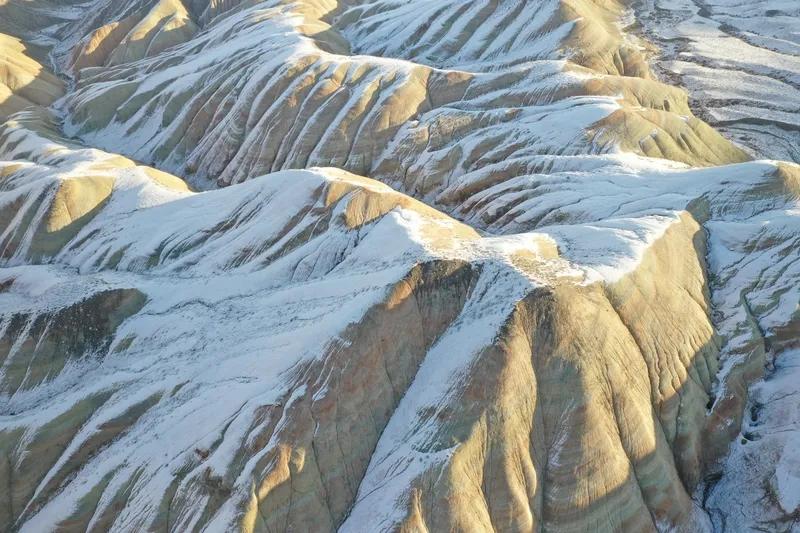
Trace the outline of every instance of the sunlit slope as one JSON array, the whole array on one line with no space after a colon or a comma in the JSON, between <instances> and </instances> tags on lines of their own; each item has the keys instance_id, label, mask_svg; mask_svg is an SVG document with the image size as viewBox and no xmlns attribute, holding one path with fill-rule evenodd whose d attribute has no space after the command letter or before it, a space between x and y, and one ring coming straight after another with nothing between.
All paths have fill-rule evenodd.
<instances>
[{"instance_id":1,"label":"sunlit slope","mask_svg":"<svg viewBox=\"0 0 800 533\"><path fill-rule=\"evenodd\" d=\"M13 113L32 106L48 106L63 94L63 83L29 55L30 51L19 39L0 33L0 95L0 118L4 119Z\"/></svg>"},{"instance_id":2,"label":"sunlit slope","mask_svg":"<svg viewBox=\"0 0 800 533\"><path fill-rule=\"evenodd\" d=\"M31 531L451 531L693 531L779 526L796 515L797 420L790 399L796 392L800 172L795 164L755 160L694 115L685 91L660 81L645 59L658 51L639 37L635 14L606 1L362 1L96 0L61 2L11 0L0 3L0 28L10 27L7 85L15 99L0 127L0 487L0 529ZM40 66L53 64L64 83Z\"/></svg>"},{"instance_id":3,"label":"sunlit slope","mask_svg":"<svg viewBox=\"0 0 800 533\"><path fill-rule=\"evenodd\" d=\"M184 42L159 53L140 53L124 62L131 39L124 19L98 29L75 47L68 64L79 83L66 102L68 132L109 150L124 145L126 154L187 176L199 186L235 183L269 171L312 166L334 166L390 182L415 195L435 194L465 173L520 175L565 156L601 153L620 149L702 165L742 161L746 156L690 114L684 93L651 80L636 46L626 43L613 21L621 9L614 4L544 2L521 10L519 2L425 2L403 5L387 2L348 4L268 1L237 6L209 20L199 33L176 33ZM512 19L525 24L524 34L514 33L506 25ZM417 16L422 9L432 12L432 20ZM498 161L515 162L496 169ZM160 14L164 1L152 8ZM585 16L597 23L584 24ZM419 26L426 19L431 28Z\"/></svg>"},{"instance_id":4,"label":"sunlit slope","mask_svg":"<svg viewBox=\"0 0 800 533\"><path fill-rule=\"evenodd\" d=\"M734 167L727 173L662 168L658 173L614 178L592 216L553 189L564 224L510 237L481 237L472 229L374 181L333 170L281 172L218 191L193 194L178 179L103 152L78 148L59 138L42 114L29 113L4 126L1 148L7 160L1 201L13 220L5 238L3 392L6 404L2 446L13 467L4 474L13 487L4 520L23 529L207 528L339 527L357 530L398 526L440 529L472 523L516 529L544 526L559 530L647 527L652 518L690 530L706 522L687 491L727 448L729 420L739 418L745 397L725 392L742 388L740 356L757 363L763 340L756 330L734 358L724 336L736 326L740 303L725 304L732 318L723 330L713 319L707 255L716 258L703 232L743 215L756 218L789 205L796 191L793 175L763 162ZM630 193L638 181L643 204L615 203L615 187ZM590 177L569 186L574 192L600 201ZM791 285L792 270L782 270L772 282ZM792 328L792 319L775 308L775 322ZM739 287L721 284L716 297ZM715 380L725 365L734 370Z\"/></svg>"}]
</instances>

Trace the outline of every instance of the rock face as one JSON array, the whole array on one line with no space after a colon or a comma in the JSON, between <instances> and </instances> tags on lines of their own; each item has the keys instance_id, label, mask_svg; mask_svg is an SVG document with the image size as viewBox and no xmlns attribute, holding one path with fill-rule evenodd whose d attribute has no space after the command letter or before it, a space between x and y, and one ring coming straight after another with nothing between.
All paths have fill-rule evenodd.
<instances>
[{"instance_id":1,"label":"rock face","mask_svg":"<svg viewBox=\"0 0 800 533\"><path fill-rule=\"evenodd\" d=\"M742 148L703 120L719 126L693 84L690 95L662 80L673 64L647 62L671 52L650 4L627 9L612 0L477 1L383 0L95 0L63 2L0 0L6 98L0 106L0 528L11 531L747 531L796 531L800 509L800 394L796 367L800 311L800 166L756 159L756 142ZM771 114L758 135L784 127ZM720 28L750 26L729 13ZM780 54L794 55L789 35Z\"/></svg>"}]
</instances>

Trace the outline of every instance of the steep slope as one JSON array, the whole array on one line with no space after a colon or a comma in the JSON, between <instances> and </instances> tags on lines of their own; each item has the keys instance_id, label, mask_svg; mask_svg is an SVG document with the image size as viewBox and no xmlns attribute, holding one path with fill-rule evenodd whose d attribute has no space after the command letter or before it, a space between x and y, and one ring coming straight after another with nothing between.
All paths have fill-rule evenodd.
<instances>
[{"instance_id":1,"label":"steep slope","mask_svg":"<svg viewBox=\"0 0 800 533\"><path fill-rule=\"evenodd\" d=\"M75 47L74 58L71 67L76 70L88 67L98 67L130 62L153 56L174 45L182 43L191 38L196 33L197 28L189 13L180 0L162 0L146 11L137 11L120 20L101 26L86 37Z\"/></svg>"},{"instance_id":2,"label":"steep slope","mask_svg":"<svg viewBox=\"0 0 800 533\"><path fill-rule=\"evenodd\" d=\"M125 145L127 154L189 177L196 186L207 187L209 179L226 186L269 171L312 166L334 166L389 182L416 196L434 195L464 173L519 175L548 163L544 158L608 152L616 147L697 164L715 164L745 160L745 155L691 115L683 93L645 79L618 76L645 69L630 45L620 45L621 36L613 25L614 7L602 8L591 3L561 4L554 1L519 11L519 2L477 3L465 10L463 2L436 2L436 16L428 33L416 28L420 7L413 3L402 8L391 2L357 3L353 6L272 0L234 9L209 21L197 37L145 61L77 70L78 86L65 102L68 132L105 149ZM518 12L527 32L512 40L502 40L506 20ZM576 60L596 70L561 62L570 45L584 50ZM439 20L449 20L458 38L434 32ZM72 69L89 61L90 52L78 46ZM396 52L376 44L394 42L406 52L398 57L375 57ZM117 40L109 35L103 42L91 37L92 46L111 49ZM441 43L449 59L437 61L437 53L433 43ZM514 168L491 168L499 160L514 160ZM485 19L484 29L472 36L476 21ZM574 21L578 16L592 17L592 26ZM598 40L596 23L606 38ZM410 33L396 35L400 25Z\"/></svg>"},{"instance_id":3,"label":"steep slope","mask_svg":"<svg viewBox=\"0 0 800 533\"><path fill-rule=\"evenodd\" d=\"M447 320L434 301L431 319L422 321L405 288L450 277L459 264L414 268L414 258L425 258L424 250L407 232L435 239L440 227L454 226L452 235L475 240L478 235L377 184L339 173L295 172L205 196L167 188L138 168L129 168L101 153L42 145L28 156L30 163L7 174L5 196L40 197L41 180L90 179L99 167L113 182L113 191L100 210L58 254L51 266L7 268L4 274L4 454L7 459L4 486L13 486L3 522L31 529L105 527L128 529L159 523L182 530L199 521L230 521L250 490L257 458L279 447L264 448L291 395L303 395L305 381L316 375L322 387L325 368L314 361L349 360L334 339L346 333L347 323L375 306L393 308L410 299L390 315L408 316L399 333ZM396 338L398 351L411 350L409 361L395 368L398 388L419 350L414 336ZM364 390L389 404L374 413L385 417L392 402L391 382ZM395 258L373 254L372 241L394 239ZM36 138L20 141L10 136L18 155L30 150ZM152 454L163 452L165 442L175 458L162 465ZM356 424L372 423L370 411L352 412ZM53 367L49 351L67 355L62 368ZM106 308L127 321L92 314L89 310ZM101 486L93 482L95 467L104 472ZM224 336L218 326L237 317ZM35 241L15 256L30 256ZM210 417L206 406L225 404ZM57 191L43 202L56 205ZM206 494L207 504L198 504L198 494ZM139 459L129 453L135 441ZM405 204L398 214L383 215ZM235 497L220 498L235 488ZM43 328L49 341L39 339ZM158 511L162 499L167 513Z\"/></svg>"},{"instance_id":4,"label":"steep slope","mask_svg":"<svg viewBox=\"0 0 800 533\"><path fill-rule=\"evenodd\" d=\"M51 104L64 93L63 83L34 59L30 55L29 48L17 38L0 33L0 48L2 52L0 59L0 118L4 118L18 111L33 106L47 106Z\"/></svg>"},{"instance_id":5,"label":"steep slope","mask_svg":"<svg viewBox=\"0 0 800 533\"><path fill-rule=\"evenodd\" d=\"M737 300L745 304L735 313L725 313L724 322L733 325L732 353L741 364L738 369L730 369L735 385L722 393L730 398L742 394L743 383L753 376L764 375L753 387L741 430L726 461L706 485L703 497L717 528L721 530L734 527L791 531L797 527L800 505L798 487L800 480L798 437L800 433L797 369L798 311L798 271L793 249L797 246L797 205L787 210L771 210L746 221L732 220L715 225L715 245L720 251L714 260L721 275L719 284L728 288L718 293L719 308L725 309L725 302ZM783 164L776 174L776 182L796 197L800 194L800 168ZM767 367L762 370L762 358L751 359L752 345L747 338L755 327L764 335L763 349L766 353ZM764 260L753 260L754 254Z\"/></svg>"},{"instance_id":6,"label":"steep slope","mask_svg":"<svg viewBox=\"0 0 800 533\"><path fill-rule=\"evenodd\" d=\"M2 150L12 162L5 172L4 205L24 205L13 218L14 234L25 235L7 261L4 277L4 365L6 482L14 486L5 520L24 530L167 528L334 528L347 517L343 530L468 527L569 530L675 526L694 531L706 521L689 496L701 472L723 454L745 398L714 391L742 385L735 371L714 387L718 365L738 365L724 350L711 318L703 233L692 215L679 211L699 196L715 199L706 215L724 221L733 207L756 217L791 200L791 186L772 164L747 164L723 178L718 172L663 169L661 176L628 177L641 182L640 198L670 198L668 203L634 206L604 202L621 216L612 219L596 208L597 223L570 201L561 206L572 225L542 227L547 234L488 238L376 182L335 171L280 173L210 193L190 193L178 181L115 156L67 146L33 113L4 126ZM60 205L65 183L80 180L96 185L101 174L112 188L66 240L51 248L49 264L38 266L37 231ZM596 185L589 176L570 188L588 199ZM591 253L581 239L595 241L603 233L604 253ZM553 238L573 264L556 258ZM773 189L773 197L752 196L751 190ZM617 187L631 192L630 183L618 177Z\"/></svg>"},{"instance_id":7,"label":"steep slope","mask_svg":"<svg viewBox=\"0 0 800 533\"><path fill-rule=\"evenodd\" d=\"M48 111L46 98L0 125L0 487L0 529L27 531L335 531L640 531L794 527L798 510L794 360L800 292L796 277L799 171L795 165L755 160L693 115L685 92L655 80L645 60L649 45L621 28L622 5L603 1L337 1L96 0L58 4L10 0L0 5L2 21L27 20L14 33L70 76L69 92Z\"/></svg>"}]
</instances>

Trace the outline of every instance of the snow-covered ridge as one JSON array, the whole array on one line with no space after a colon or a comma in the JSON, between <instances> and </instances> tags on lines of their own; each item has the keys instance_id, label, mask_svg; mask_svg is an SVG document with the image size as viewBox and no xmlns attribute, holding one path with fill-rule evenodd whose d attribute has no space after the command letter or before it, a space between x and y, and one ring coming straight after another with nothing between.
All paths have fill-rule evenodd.
<instances>
[{"instance_id":1,"label":"snow-covered ridge","mask_svg":"<svg viewBox=\"0 0 800 533\"><path fill-rule=\"evenodd\" d=\"M405 379L433 396L411 394L421 402L419 408L400 407L404 417L461 399L460 381L475 374L474 366L524 301L537 301L536 291L565 284L580 287L599 279L614 286L638 271L644 256L674 228L684 226L682 210L692 208L710 232L712 273L729 269L720 263L754 239L738 229L717 234L715 229L735 224L756 229L764 217L795 225L796 175L767 161L698 171L630 156L606 156L595 170L566 180L556 175L539 200L560 213L558 225L542 224L541 233L481 238L474 230L378 183L334 170L284 171L220 190L196 193L180 188L178 179L152 174L119 157L73 146L48 130L35 113L8 124L2 136L4 152L15 162L7 163L3 195L40 197L31 186L46 180L82 179L98 172L113 179L110 198L45 265L6 268L2 303L8 313L4 333L17 340L5 360L24 361L23 338L46 323L51 331L59 331L63 308L79 312L88 294L126 316L95 355L76 354L53 376L20 378L7 367L3 378L15 386L6 395L6 428L26 428L27 439L13 442L20 450L34 445L49 423L81 398L101 396L104 403L58 455L32 494L24 525L32 530L46 529L79 509L77 502L98 477L114 472L104 493L108 499L136 478L135 498L128 501L124 515L91 514L83 519L124 530L158 522L157 504L176 474L190 469L171 500L183 510L167 522L177 529L200 523L215 530L240 521L248 484L273 471L259 457L272 457L285 444L299 445L294 430L303 418L288 412L276 414L287 429L269 447L248 449L254 456L241 468L241 443L252 442L260 405L290 406L306 397L322 404L333 400L324 371L310 392L293 378L299 368L344 352L332 342L396 296L418 263L466 265L479 270L470 301L454 310L446 334L417 361L429 361ZM419 468L394 470L411 457L390 440L411 432L426 441L451 430L437 422L409 428L398 414L383 442L374 436L379 451L366 471L362 500L351 487L355 518L366 508L386 526L402 518L415 482L446 465L455 454L423 451ZM109 436L110 446L69 482L69 491L52 492L79 455L111 421L142 411L123 436ZM722 334L742 325L736 294L744 282L720 279L715 296L732 315L720 324ZM794 293L794 270L776 265L771 275L764 272L774 247L767 247L755 275L787 288L785 298ZM232 494L220 508L214 505L208 483L222 483ZM772 304L774 325L792 322L791 306ZM372 482L393 502L374 514ZM165 465L151 460L166 441L173 453ZM363 341L345 340L343 345L359 351ZM368 522L350 521L344 527L357 529ZM448 354L459 352L465 359L449 361ZM436 393L430 381L440 382L445 389ZM92 375L90 389L77 384ZM235 316L236 327L219 330ZM165 395L177 386L182 392L179 396ZM348 504L329 502L330 510ZM554 254L554 242L565 260ZM485 327L485 338L474 335ZM207 405L216 406L209 418Z\"/></svg>"},{"instance_id":2,"label":"snow-covered ridge","mask_svg":"<svg viewBox=\"0 0 800 533\"><path fill-rule=\"evenodd\" d=\"M479 2L464 6L461 2L442 1L425 6L436 14L425 32L417 3L367 2L341 5L268 1L229 10L208 21L195 36L160 53L146 53L140 60L120 63L111 56L96 59L102 66L74 70L77 87L63 102L67 131L109 151L123 145L128 155L186 177L196 186L227 185L276 169L333 166L388 182L417 197L435 197L470 175L478 184L504 175L525 175L559 163L571 168L569 157L624 149L699 164L741 161L745 156L690 116L684 94L652 81L620 75L641 72L641 59L630 45L623 43L613 20L616 8L584 2L549 2L519 10L519 2ZM119 25L96 31L93 38L110 44L96 49L108 53ZM525 22L525 33L511 36L506 25L511 18ZM405 52L380 46L388 42L402 43ZM486 16L478 36L464 41ZM442 20L458 21L443 35ZM580 16L591 17L592 24L584 25Z\"/></svg>"},{"instance_id":3,"label":"snow-covered ridge","mask_svg":"<svg viewBox=\"0 0 800 533\"><path fill-rule=\"evenodd\" d=\"M717 527L735 512L727 495L741 487L749 442L768 452L756 474L778 498L746 518L773 525L791 515L797 477L791 439L774 422L793 407L779 400L792 386L791 358L798 333L798 167L749 157L692 115L684 92L652 80L639 41L621 31L619 4L593 1L319 1L113 0L27 5L11 0L0 13L43 13L45 29L21 26L21 36L45 46L72 84L52 115L40 107L15 116L0 128L0 459L0 481L16 488L0 498L0 525L23 530L341 530L345 531L489 529L607 530ZM778 370L746 408L748 386L773 359ZM739 439L727 463L722 460L733 438ZM743 412L751 417L738 438Z\"/></svg>"}]
</instances>

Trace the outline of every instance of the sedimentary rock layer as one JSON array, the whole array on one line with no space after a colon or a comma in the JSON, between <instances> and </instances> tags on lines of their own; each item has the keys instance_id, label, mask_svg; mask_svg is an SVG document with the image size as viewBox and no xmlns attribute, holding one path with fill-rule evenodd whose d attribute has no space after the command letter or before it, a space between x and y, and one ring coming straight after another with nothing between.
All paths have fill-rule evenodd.
<instances>
[{"instance_id":1,"label":"sedimentary rock layer","mask_svg":"<svg viewBox=\"0 0 800 533\"><path fill-rule=\"evenodd\" d=\"M796 428L792 363L797 346L800 169L792 164L756 160L709 126L682 89L664 84L645 61L659 52L622 22L632 14L612 1L361 1L97 0L62 2L0 2L0 29L9 33L8 101L0 128L0 487L0 528L15 531L395 531L649 531L791 526L798 513ZM65 84L41 66L54 65Z\"/></svg>"}]
</instances>

